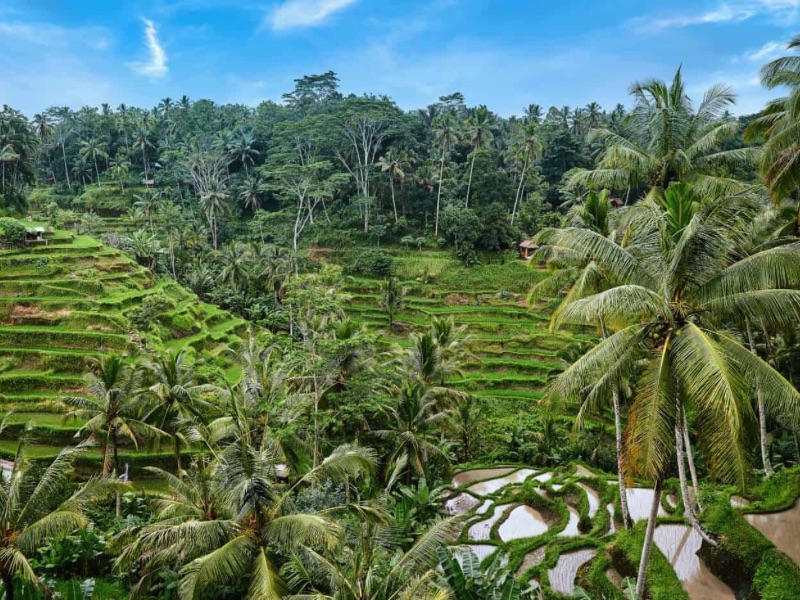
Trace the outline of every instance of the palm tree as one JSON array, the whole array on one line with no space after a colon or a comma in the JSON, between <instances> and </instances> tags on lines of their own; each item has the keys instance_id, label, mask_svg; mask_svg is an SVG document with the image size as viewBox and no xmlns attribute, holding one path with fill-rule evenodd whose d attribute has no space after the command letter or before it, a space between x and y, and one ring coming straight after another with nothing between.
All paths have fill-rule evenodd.
<instances>
[{"instance_id":1,"label":"palm tree","mask_svg":"<svg viewBox=\"0 0 800 600\"><path fill-rule=\"evenodd\" d=\"M654 199L662 196L666 188L673 182L692 183L703 195L742 192L747 186L722 174L728 168L749 162L753 156L752 149L721 150L721 143L732 138L739 128L735 120L722 118L726 109L735 103L735 95L728 86L716 85L707 90L695 111L687 94L680 68L671 83L655 80L635 83L631 88L631 94L635 99L635 105L622 134L603 128L591 130L588 140L603 142L604 149L596 170L576 172L569 182L570 186L583 185L591 188L621 190L643 186Z\"/></svg>"},{"instance_id":2,"label":"palm tree","mask_svg":"<svg viewBox=\"0 0 800 600\"><path fill-rule=\"evenodd\" d=\"M37 556L37 551L44 543L89 525L89 519L83 514L86 505L100 496L118 488L119 484L110 484L92 479L79 487L70 495L64 498L72 479L74 461L88 449L87 445L66 448L43 470L34 466L27 457L24 440L20 440L11 470L0 479L0 511L4 515L0 525L0 553L4 558L0 563L0 575L7 600L14 600L15 594L14 581L19 581L44 589L44 584L35 573L29 560ZM7 414L0 425L0 431L5 429Z\"/></svg>"},{"instance_id":3,"label":"palm tree","mask_svg":"<svg viewBox=\"0 0 800 600\"><path fill-rule=\"evenodd\" d=\"M122 356L115 354L108 354L99 359L92 360L90 373L85 376L88 397L65 397L63 401L68 409L63 420L76 419L88 419L75 436L81 436L89 434L92 439L100 439L102 446L102 477L107 478L113 470L119 470L118 451L120 437L129 440L137 447L148 438L155 438L165 435L161 430L144 422L139 416L140 412L137 396L139 388L140 374L137 370L128 366Z\"/></svg>"},{"instance_id":4,"label":"palm tree","mask_svg":"<svg viewBox=\"0 0 800 600\"><path fill-rule=\"evenodd\" d=\"M147 147L152 148L154 147L152 143L149 139L150 133L144 121L143 121L134 139L133 147L140 149L142 156L145 179L149 179L148 172Z\"/></svg>"},{"instance_id":5,"label":"palm tree","mask_svg":"<svg viewBox=\"0 0 800 600\"><path fill-rule=\"evenodd\" d=\"M71 134L74 133L72 129L69 129L62 123L56 127L55 134L57 144L61 147L65 171L65 176L68 188L71 187L69 176L69 169L66 155L65 146Z\"/></svg>"},{"instance_id":6,"label":"palm tree","mask_svg":"<svg viewBox=\"0 0 800 600\"><path fill-rule=\"evenodd\" d=\"M188 444L185 434L186 428L195 421L201 422L213 415L216 407L202 396L216 391L215 386L197 384L193 367L186 361L185 350L176 351L167 349L158 353L152 361L145 362L143 366L155 382L142 393L145 403L145 412L142 420L151 424L171 436L178 475L182 475L181 447Z\"/></svg>"},{"instance_id":7,"label":"palm tree","mask_svg":"<svg viewBox=\"0 0 800 600\"><path fill-rule=\"evenodd\" d=\"M161 114L164 119L167 118L171 109L174 105L174 101L168 97L166 97L160 101L157 107Z\"/></svg>"},{"instance_id":8,"label":"palm tree","mask_svg":"<svg viewBox=\"0 0 800 600\"><path fill-rule=\"evenodd\" d=\"M151 234L155 234L154 229L153 217L158 209L160 201L160 193L148 188L144 190L141 194L134 194L133 198L134 200L134 207L139 208L148 220L150 228Z\"/></svg>"},{"instance_id":9,"label":"palm tree","mask_svg":"<svg viewBox=\"0 0 800 600\"><path fill-rule=\"evenodd\" d=\"M542 117L542 106L533 103L526 106L524 110L524 116L523 118L524 124L532 124L537 125L541 123Z\"/></svg>"},{"instance_id":10,"label":"palm tree","mask_svg":"<svg viewBox=\"0 0 800 600\"><path fill-rule=\"evenodd\" d=\"M211 231L213 248L216 250L218 246L217 232L218 228L218 218L226 212L230 195L223 185L219 182L213 181L206 192L201 195L200 200L200 204L204 211Z\"/></svg>"},{"instance_id":11,"label":"palm tree","mask_svg":"<svg viewBox=\"0 0 800 600\"><path fill-rule=\"evenodd\" d=\"M261 153L253 147L256 141L254 133L246 130L239 133L239 135L233 138L229 144L227 144L228 150L233 160L238 161L243 167L247 176L249 174L248 165L254 165L255 159Z\"/></svg>"},{"instance_id":12,"label":"palm tree","mask_svg":"<svg viewBox=\"0 0 800 600\"><path fill-rule=\"evenodd\" d=\"M124 178L129 174L131 163L126 159L117 157L117 158L111 160L109 164L109 171L113 177L117 179L120 185L120 189L124 192Z\"/></svg>"},{"instance_id":13,"label":"palm tree","mask_svg":"<svg viewBox=\"0 0 800 600\"><path fill-rule=\"evenodd\" d=\"M345 536L334 558L310 548L298 550L295 560L287 566L288 580L294 588L302 589L304 596L330 600L446 600L451 595L437 580L438 552L457 535L458 526L454 520L437 520L417 537L407 550L387 518L366 520L362 518L347 528Z\"/></svg>"},{"instance_id":14,"label":"palm tree","mask_svg":"<svg viewBox=\"0 0 800 600\"><path fill-rule=\"evenodd\" d=\"M134 539L121 556L121 561L140 561L144 577L136 589L147 590L147 580L164 564L181 566L181 579L177 596L182 600L195 600L208 590L226 586L248 587L241 597L252 599L279 598L287 588L279 573L278 557L306 546L331 549L335 547L341 528L328 514L298 512L289 507L296 490L329 478L337 481L369 474L374 468L375 459L371 450L350 446L339 447L319 465L283 492L275 479L281 455L273 444L253 437L246 428L237 430L231 443L220 451L206 473L191 474L187 483L162 472L173 492L174 500L162 503L153 523L127 533Z\"/></svg>"},{"instance_id":15,"label":"palm tree","mask_svg":"<svg viewBox=\"0 0 800 600\"><path fill-rule=\"evenodd\" d=\"M400 280L396 277L392 277L381 283L379 305L387 314L390 328L394 327L394 321L396 313L402 309L405 303L405 297L408 293L408 289L400 284Z\"/></svg>"},{"instance_id":16,"label":"palm tree","mask_svg":"<svg viewBox=\"0 0 800 600\"><path fill-rule=\"evenodd\" d=\"M427 478L429 466L433 463L449 464L448 456L440 449L436 439L448 414L438 409L438 400L434 390L421 382L405 382L396 391L397 395L394 404L387 409L391 423L392 429L374 430L371 434L382 440L386 440L394 446L387 460L388 469L404 471L406 484L410 484L413 471L417 476Z\"/></svg>"},{"instance_id":17,"label":"palm tree","mask_svg":"<svg viewBox=\"0 0 800 600\"><path fill-rule=\"evenodd\" d=\"M747 317L772 326L786 326L800 318L800 246L795 244L766 249L741 259L738 249L742 233L760 207L741 197L718 199L700 197L690 185L674 184L663 193L663 205L649 199L634 208L626 229L630 236L625 248L591 230L568 228L555 234L553 242L595 262L607 275L612 287L573 302L560 313L557 322L606 323L616 330L552 381L548 394L561 399L584 398L582 410L588 410L617 387L633 380L633 402L626 431L629 473L650 477L659 489L671 458L677 459L682 494L689 521L710 544L716 544L698 524L686 484L683 425L686 414L694 414L699 437L715 476L744 486L751 474L747 436L756 426L751 400L761 388L768 411L794 424L800 414L800 394L784 378L725 328L726 323L740 323ZM654 503L653 517L649 523L637 587L641 598L657 508Z\"/></svg>"},{"instance_id":18,"label":"palm tree","mask_svg":"<svg viewBox=\"0 0 800 600\"><path fill-rule=\"evenodd\" d=\"M797 78L800 67L800 56L793 55L779 58L765 65L761 71L761 84L770 89L788 87L789 95L769 101L761 115L750 124L745 132L745 139L751 142L763 137L764 145L760 163L766 185L771 190L773 201L777 203L794 194L800 185L800 146L797 142L797 133L800 129L800 83ZM787 49L796 51L800 46L800 36L796 36L787 44Z\"/></svg>"},{"instance_id":19,"label":"palm tree","mask_svg":"<svg viewBox=\"0 0 800 600\"><path fill-rule=\"evenodd\" d=\"M81 142L80 156L87 162L91 159L94 164L98 187L102 187L101 185L98 165L97 160L98 155L108 159L108 154L104 149L102 144L92 137Z\"/></svg>"},{"instance_id":20,"label":"palm tree","mask_svg":"<svg viewBox=\"0 0 800 600\"><path fill-rule=\"evenodd\" d=\"M386 173L389 179L392 202L394 216L396 225L398 221L398 214L395 196L395 190L394 183L395 179L402 182L406 176L403 170L403 160L401 154L396 148L392 147L387 153L378 160L378 165L382 172Z\"/></svg>"},{"instance_id":21,"label":"palm tree","mask_svg":"<svg viewBox=\"0 0 800 600\"><path fill-rule=\"evenodd\" d=\"M475 110L474 114L467 119L465 135L473 148L472 157L470 168L465 206L468 206L469 201L475 161L478 152L485 146L491 143L493 138L493 134L491 129L494 123L494 117L485 105L480 105Z\"/></svg>"},{"instance_id":22,"label":"palm tree","mask_svg":"<svg viewBox=\"0 0 800 600\"><path fill-rule=\"evenodd\" d=\"M261 208L261 196L263 189L263 182L260 178L250 176L245 179L240 187L238 197L246 209L254 212Z\"/></svg>"},{"instance_id":23,"label":"palm tree","mask_svg":"<svg viewBox=\"0 0 800 600\"><path fill-rule=\"evenodd\" d=\"M220 257L223 267L220 273L220 279L222 283L236 289L240 289L246 285L250 276L249 268L251 263L249 251L245 244L237 241L226 246L223 250Z\"/></svg>"},{"instance_id":24,"label":"palm tree","mask_svg":"<svg viewBox=\"0 0 800 600\"><path fill-rule=\"evenodd\" d=\"M538 124L532 121L519 128L514 144L518 156L522 156L522 169L520 173L520 180L518 186L512 211L511 223L513 226L516 216L518 207L521 203L525 181L529 165L531 160L540 157L544 149L544 147L538 135Z\"/></svg>"},{"instance_id":25,"label":"palm tree","mask_svg":"<svg viewBox=\"0 0 800 600\"><path fill-rule=\"evenodd\" d=\"M10 162L15 162L21 157L14 149L11 144L7 144L0 149L0 169L2 172L2 193L6 193L6 164Z\"/></svg>"},{"instance_id":26,"label":"palm tree","mask_svg":"<svg viewBox=\"0 0 800 600\"><path fill-rule=\"evenodd\" d=\"M441 115L437 118L434 124L434 145L438 148L441 155L441 162L439 178L439 186L437 198L434 235L438 237L438 229L441 197L445 160L446 156L458 142L459 136L456 123L451 113L448 112Z\"/></svg>"}]
</instances>

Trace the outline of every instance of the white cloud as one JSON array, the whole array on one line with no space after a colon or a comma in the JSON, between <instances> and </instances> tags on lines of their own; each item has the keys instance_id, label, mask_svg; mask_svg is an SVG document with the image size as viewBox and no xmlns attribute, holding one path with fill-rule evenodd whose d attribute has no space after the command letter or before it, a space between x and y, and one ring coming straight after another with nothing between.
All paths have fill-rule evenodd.
<instances>
[{"instance_id":1,"label":"white cloud","mask_svg":"<svg viewBox=\"0 0 800 600\"><path fill-rule=\"evenodd\" d=\"M143 17L145 28L144 30L146 43L149 55L149 61L145 63L139 62L130 63L131 68L136 72L141 75L149 77L164 77L168 72L166 52L158 40L157 31L153 22Z\"/></svg>"},{"instance_id":2,"label":"white cloud","mask_svg":"<svg viewBox=\"0 0 800 600\"><path fill-rule=\"evenodd\" d=\"M660 30L710 24L736 23L748 20L759 15L771 16L786 23L792 23L796 21L800 7L800 0L749 0L734 2L722 2L712 9L694 13L689 13L663 17L643 16L632 19L631 23L638 28L649 30Z\"/></svg>"},{"instance_id":3,"label":"white cloud","mask_svg":"<svg viewBox=\"0 0 800 600\"><path fill-rule=\"evenodd\" d=\"M274 30L284 30L314 26L322 24L331 16L353 5L358 0L286 0L269 14L268 23Z\"/></svg>"},{"instance_id":4,"label":"white cloud","mask_svg":"<svg viewBox=\"0 0 800 600\"><path fill-rule=\"evenodd\" d=\"M786 52L787 42L783 41L772 41L766 43L759 48L745 53L740 57L741 59L749 62L764 63L775 59L785 54Z\"/></svg>"}]
</instances>

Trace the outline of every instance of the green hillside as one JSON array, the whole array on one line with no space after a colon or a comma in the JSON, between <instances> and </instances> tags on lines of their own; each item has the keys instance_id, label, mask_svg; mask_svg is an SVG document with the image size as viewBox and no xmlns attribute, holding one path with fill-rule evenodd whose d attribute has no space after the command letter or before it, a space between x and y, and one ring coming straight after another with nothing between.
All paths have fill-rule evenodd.
<instances>
[{"instance_id":1,"label":"green hillside","mask_svg":"<svg viewBox=\"0 0 800 600\"><path fill-rule=\"evenodd\" d=\"M225 350L237 347L246 329L245 322L214 306L204 303L171 279L159 280L119 250L105 246L96 239L59 230L47 234L47 242L22 248L0 250L0 411L15 410L5 440L0 440L0 455L7 456L14 453L17 435L24 424L33 424L31 454L38 457L54 456L72 437L81 423L61 423L59 397L83 394L83 377L89 359L106 352L145 353L161 346L187 350L198 362L198 375L206 380L235 379L238 375Z\"/></svg>"}]
</instances>

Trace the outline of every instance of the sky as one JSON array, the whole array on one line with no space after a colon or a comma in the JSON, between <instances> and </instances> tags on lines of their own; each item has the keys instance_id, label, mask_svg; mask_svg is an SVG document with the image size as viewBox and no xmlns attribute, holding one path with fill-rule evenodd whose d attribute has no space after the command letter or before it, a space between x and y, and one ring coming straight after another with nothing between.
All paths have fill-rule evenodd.
<instances>
[{"instance_id":1,"label":"sky","mask_svg":"<svg viewBox=\"0 0 800 600\"><path fill-rule=\"evenodd\" d=\"M653 78L670 79L681 64L691 97L699 100L707 87L718 82L730 84L738 94L737 114L755 113L778 92L762 89L757 78L761 65L785 52L785 43L799 32L800 0L674 0L670 2L647 0L334 0L0 0L0 104L8 104L30 115L52 105L78 107L103 103L152 107L165 97L208 98L216 102L254 105L265 100L278 100L293 87L293 80L306 74L336 71L343 92L388 94L404 109L422 108L448 93L463 92L468 105L484 104L504 117L520 113L528 103L576 107L595 100L608 109L619 103L631 105L627 90L632 82Z\"/></svg>"}]
</instances>

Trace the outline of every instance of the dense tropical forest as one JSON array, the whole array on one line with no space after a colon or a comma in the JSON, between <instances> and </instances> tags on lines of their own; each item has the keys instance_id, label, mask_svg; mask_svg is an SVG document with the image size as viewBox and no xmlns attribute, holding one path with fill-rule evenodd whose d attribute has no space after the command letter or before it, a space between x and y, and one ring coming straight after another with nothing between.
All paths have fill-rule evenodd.
<instances>
[{"instance_id":1,"label":"dense tropical forest","mask_svg":"<svg viewBox=\"0 0 800 600\"><path fill-rule=\"evenodd\" d=\"M671 79L634 82L628 106L528 107L507 119L454 93L418 111L403 111L388 97L342 95L335 72L300 77L280 101L248 106L166 97L155 107L53 107L31 116L5 105L0 114L0 421L0 582L6 598L60 598L427 600L522 600L571 596L594 599L791 599L800 587L800 395L794 385L800 373L800 61L800 37L760 74L776 98L757 115L735 117L735 93L722 83L691 99L680 68Z\"/></svg>"}]
</instances>

